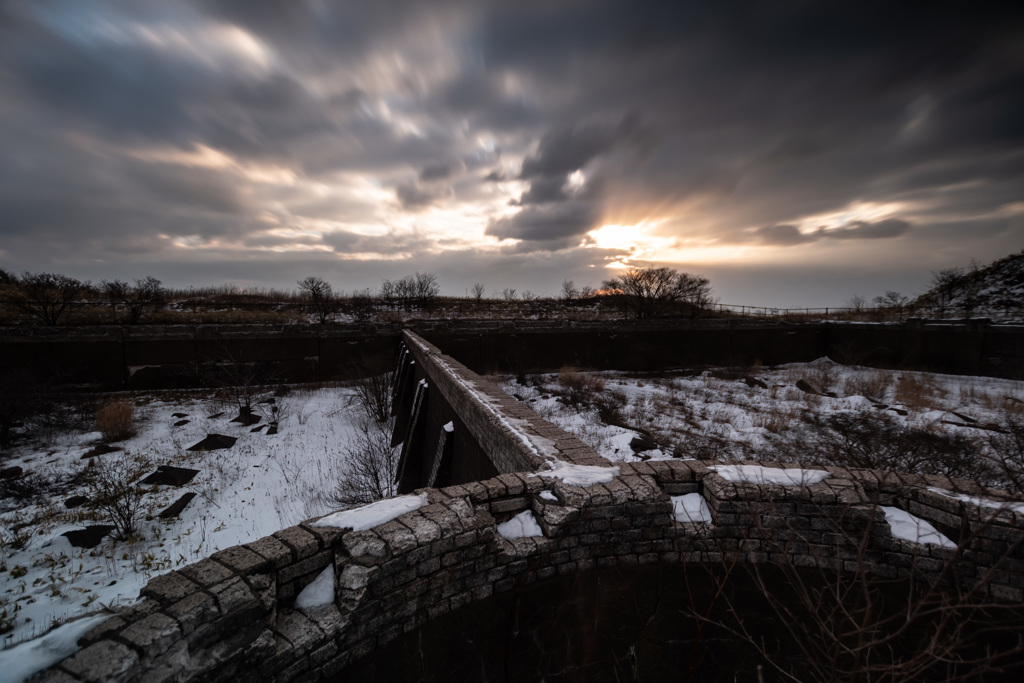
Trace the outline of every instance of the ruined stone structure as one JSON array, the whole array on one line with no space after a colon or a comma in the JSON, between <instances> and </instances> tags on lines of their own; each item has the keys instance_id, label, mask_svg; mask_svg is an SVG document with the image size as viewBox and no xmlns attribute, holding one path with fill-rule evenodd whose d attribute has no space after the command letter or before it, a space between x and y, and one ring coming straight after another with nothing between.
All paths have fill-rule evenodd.
<instances>
[{"instance_id":1,"label":"ruined stone structure","mask_svg":"<svg viewBox=\"0 0 1024 683\"><path fill-rule=\"evenodd\" d=\"M150 580L139 603L119 610L79 641L83 649L41 674L44 681L241 681L345 680L357 668L373 670L375 655L469 609L561 578L616 568L626 573L649 568L771 563L859 571L892 578L913 573L932 579L957 580L999 600L1024 601L1024 511L1000 506L1000 494L939 476L910 476L876 471L829 468L823 480L789 486L733 481L702 461L671 461L613 464L504 394L497 387L413 333L405 332L396 385L403 489L425 496L424 506L368 530L355 531L304 523L251 543L215 553L212 557ZM898 507L928 521L960 545L956 550L894 539L880 505ZM334 567L334 603L306 610L295 608L296 595L328 567ZM496 525L525 510L533 511L543 535L506 540ZM673 497L699 493L710 512L710 521L693 522L674 513ZM603 482L584 487L571 483L573 473L605 474ZM786 464L760 463L767 468L796 469Z\"/></svg>"}]
</instances>

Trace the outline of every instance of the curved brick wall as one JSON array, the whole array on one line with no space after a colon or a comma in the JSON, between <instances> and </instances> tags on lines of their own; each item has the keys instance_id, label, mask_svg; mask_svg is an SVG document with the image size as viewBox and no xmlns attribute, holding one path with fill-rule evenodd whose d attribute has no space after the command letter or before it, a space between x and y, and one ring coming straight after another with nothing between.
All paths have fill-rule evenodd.
<instances>
[{"instance_id":1,"label":"curved brick wall","mask_svg":"<svg viewBox=\"0 0 1024 683\"><path fill-rule=\"evenodd\" d=\"M966 544L954 566L960 579L972 584L985 575L987 591L997 598L1020 602L1024 597L1024 514L988 510L930 491L929 487L970 491L969 485L939 477L907 477L873 471L832 469L828 480L802 487L730 483L701 463L675 461L621 465L621 474L610 483L582 488L530 474L508 474L468 485L425 490L431 504L368 531L354 532L302 524L153 579L144 590L145 601L121 611L82 639L83 649L42 675L45 681L274 680L330 678L360 657L439 616L524 584L599 567L666 563L775 562L850 569L858 560L858 543L867 533L869 542L863 561L871 573L897 577L913 571L934 577L958 551L893 539L879 505L895 505L930 521ZM295 594L331 563L335 566L336 604L306 612L294 608ZM673 519L670 495L700 492L713 512L712 524L681 524ZM522 510L533 509L545 536L507 541L496 533L496 521ZM559 499L551 502L537 495L547 488Z\"/></svg>"},{"instance_id":2,"label":"curved brick wall","mask_svg":"<svg viewBox=\"0 0 1024 683\"><path fill-rule=\"evenodd\" d=\"M459 427L517 457L493 457L498 470L524 462L539 472L504 473L489 479L441 488L420 489L430 504L372 529L360 532L301 524L153 579L137 605L122 609L81 639L82 650L41 674L45 681L280 681L329 679L398 637L469 604L545 579L599 568L665 564L773 563L844 570L864 570L883 577L918 576L980 587L994 599L1024 601L1024 513L982 507L953 497L952 492L998 500L1001 494L942 477L828 468L829 477L808 487L730 482L700 461L669 461L622 464L610 482L583 488L543 475L550 462L612 465L512 400L438 349L407 333L406 340L446 408L463 416ZM960 545L956 550L894 539L880 505L893 505L929 521ZM294 607L298 593L331 564L334 568L336 598L332 605L304 611ZM712 514L711 523L683 524L674 517L671 496L700 493ZM544 535L507 541L497 531L497 524L524 510L532 510ZM765 467L794 467L761 462Z\"/></svg>"}]
</instances>

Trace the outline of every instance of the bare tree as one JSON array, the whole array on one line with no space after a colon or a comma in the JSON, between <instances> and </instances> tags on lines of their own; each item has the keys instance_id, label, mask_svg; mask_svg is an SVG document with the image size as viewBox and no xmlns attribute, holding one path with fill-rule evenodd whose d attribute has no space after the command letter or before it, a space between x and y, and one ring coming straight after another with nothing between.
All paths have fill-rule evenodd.
<instances>
[{"instance_id":1,"label":"bare tree","mask_svg":"<svg viewBox=\"0 0 1024 683\"><path fill-rule=\"evenodd\" d=\"M414 276L407 276L395 281L386 280L382 283L381 296L387 302L399 302L404 306L419 305L425 307L432 305L440 295L440 288L435 274L429 273L422 273L416 272Z\"/></svg>"},{"instance_id":2,"label":"bare tree","mask_svg":"<svg viewBox=\"0 0 1024 683\"><path fill-rule=\"evenodd\" d=\"M156 311L165 304L165 292L161 281L151 276L145 278L136 279L132 285L117 279L110 281L102 280L100 286L115 313L119 306L123 306L128 314L128 323L133 324L138 324L147 311Z\"/></svg>"},{"instance_id":3,"label":"bare tree","mask_svg":"<svg viewBox=\"0 0 1024 683\"><path fill-rule=\"evenodd\" d=\"M381 374L363 378L356 382L356 394L355 401L363 410L366 415L378 424L385 424L391 419L392 399L392 386L394 379L394 372L389 372Z\"/></svg>"},{"instance_id":4,"label":"bare tree","mask_svg":"<svg viewBox=\"0 0 1024 683\"><path fill-rule=\"evenodd\" d=\"M425 306L431 304L437 299L440 294L440 287L437 281L437 277L432 273L422 273L416 272L414 277L415 279L415 298L420 304Z\"/></svg>"},{"instance_id":5,"label":"bare tree","mask_svg":"<svg viewBox=\"0 0 1024 683\"><path fill-rule=\"evenodd\" d=\"M560 295L562 302L566 304L570 304L576 300L581 295L573 280L569 279L565 279L562 284Z\"/></svg>"},{"instance_id":6,"label":"bare tree","mask_svg":"<svg viewBox=\"0 0 1024 683\"><path fill-rule=\"evenodd\" d=\"M477 282L472 286L471 290L471 295L476 302L482 301L484 295L485 289L484 284Z\"/></svg>"},{"instance_id":7,"label":"bare tree","mask_svg":"<svg viewBox=\"0 0 1024 683\"><path fill-rule=\"evenodd\" d=\"M345 472L338 484L332 497L334 502L345 507L355 507L397 494L396 478L398 465L398 449L391 446L390 421L382 425L373 420L365 420L360 426L356 436L348 440L344 448L347 464Z\"/></svg>"},{"instance_id":8,"label":"bare tree","mask_svg":"<svg viewBox=\"0 0 1024 683\"><path fill-rule=\"evenodd\" d=\"M73 310L87 285L80 280L60 274L44 273L33 274L26 271L19 280L13 299L14 305L24 312L39 319L46 325L57 325L64 316Z\"/></svg>"},{"instance_id":9,"label":"bare tree","mask_svg":"<svg viewBox=\"0 0 1024 683\"><path fill-rule=\"evenodd\" d=\"M86 479L88 483L92 505L106 515L115 528L115 539L126 540L133 536L143 508L143 498L146 491L140 487L138 481L148 470L148 463L137 457L119 451L102 457L91 467L86 470Z\"/></svg>"},{"instance_id":10,"label":"bare tree","mask_svg":"<svg viewBox=\"0 0 1024 683\"><path fill-rule=\"evenodd\" d=\"M337 298L330 283L321 277L310 276L298 282L299 289L308 300L315 315L320 324L324 324L333 316L337 309Z\"/></svg>"},{"instance_id":11,"label":"bare tree","mask_svg":"<svg viewBox=\"0 0 1024 683\"><path fill-rule=\"evenodd\" d=\"M629 268L618 277L604 282L604 287L620 294L624 307L638 318L650 318L665 314L678 308L680 304L690 305L692 315L712 303L710 283L706 277L676 271L667 267L648 267L646 268Z\"/></svg>"},{"instance_id":12,"label":"bare tree","mask_svg":"<svg viewBox=\"0 0 1024 683\"><path fill-rule=\"evenodd\" d=\"M846 306L851 309L856 313L861 313L866 307L868 302L865 296L854 293L846 302Z\"/></svg>"},{"instance_id":13,"label":"bare tree","mask_svg":"<svg viewBox=\"0 0 1024 683\"><path fill-rule=\"evenodd\" d=\"M934 299L940 310L940 315L944 315L946 309L952 302L955 297L958 287L965 274L965 270L961 267L952 267L932 273L932 281L933 287L932 292Z\"/></svg>"},{"instance_id":14,"label":"bare tree","mask_svg":"<svg viewBox=\"0 0 1024 683\"><path fill-rule=\"evenodd\" d=\"M514 288L504 288L501 292L502 298L506 301L512 301L516 300L517 296L517 290Z\"/></svg>"}]
</instances>

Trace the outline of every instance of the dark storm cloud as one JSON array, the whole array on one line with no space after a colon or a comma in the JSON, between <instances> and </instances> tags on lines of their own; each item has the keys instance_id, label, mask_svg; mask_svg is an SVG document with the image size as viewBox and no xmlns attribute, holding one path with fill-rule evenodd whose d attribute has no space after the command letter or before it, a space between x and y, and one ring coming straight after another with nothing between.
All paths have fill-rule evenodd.
<instances>
[{"instance_id":1,"label":"dark storm cloud","mask_svg":"<svg viewBox=\"0 0 1024 683\"><path fill-rule=\"evenodd\" d=\"M536 154L524 160L520 177L525 180L540 177L563 176L582 168L596 158L611 151L615 146L643 138L643 133L637 116L631 114L615 125L606 125L591 123L562 127L547 132L541 140Z\"/></svg>"},{"instance_id":2,"label":"dark storm cloud","mask_svg":"<svg viewBox=\"0 0 1024 683\"><path fill-rule=\"evenodd\" d=\"M421 171L419 177L421 181L427 181L442 180L451 176L454 171L450 163L437 163L425 166Z\"/></svg>"},{"instance_id":3,"label":"dark storm cloud","mask_svg":"<svg viewBox=\"0 0 1024 683\"><path fill-rule=\"evenodd\" d=\"M514 252L538 259L577 244L609 214L621 220L661 219L679 235L709 242L811 245L818 250L894 238L885 245L951 258L986 240L969 258L1019 249L1024 157L1024 30L1020 13L972 5L924 11L906 4L791 2L696 3L607 0L499 3L224 0L151 3L0 1L0 224L2 264L55 263L37 244L42 238L58 244L62 263L117 261L115 250L159 253L166 236L228 237L263 247L283 244L262 233L261 215L368 225L383 222L381 204L426 221L425 207L466 208L493 238L519 240ZM808 216L837 213L856 203L900 204L891 221L857 221L800 234ZM212 168L176 163L143 152L159 150L195 151L201 144L229 156L234 165ZM368 242L334 233L337 252L429 249L427 242ZM392 203L371 192L319 192L357 177L395 194ZM261 181L245 164L260 164L291 172L294 182ZM516 211L506 218L488 219L511 201ZM598 263L591 248L579 258Z\"/></svg>"},{"instance_id":4,"label":"dark storm cloud","mask_svg":"<svg viewBox=\"0 0 1024 683\"><path fill-rule=\"evenodd\" d=\"M906 234L912 228L908 222L896 219L888 219L875 222L855 221L848 226L829 229L823 227L810 232L801 232L795 225L785 224L761 227L754 233L762 243L780 246L788 246L812 242L823 239L848 240L866 240L895 238Z\"/></svg>"},{"instance_id":5,"label":"dark storm cloud","mask_svg":"<svg viewBox=\"0 0 1024 683\"><path fill-rule=\"evenodd\" d=\"M586 202L567 202L538 206L528 206L512 216L492 221L487 227L486 234L502 239L514 239L532 242L548 243L551 248L562 248L573 242L573 238L579 236L596 227L599 216L593 204Z\"/></svg>"},{"instance_id":6,"label":"dark storm cloud","mask_svg":"<svg viewBox=\"0 0 1024 683\"><path fill-rule=\"evenodd\" d=\"M433 204L448 194L448 188L426 187L414 182L408 182L398 185L395 189L396 197L401 206L408 211L418 211Z\"/></svg>"}]
</instances>

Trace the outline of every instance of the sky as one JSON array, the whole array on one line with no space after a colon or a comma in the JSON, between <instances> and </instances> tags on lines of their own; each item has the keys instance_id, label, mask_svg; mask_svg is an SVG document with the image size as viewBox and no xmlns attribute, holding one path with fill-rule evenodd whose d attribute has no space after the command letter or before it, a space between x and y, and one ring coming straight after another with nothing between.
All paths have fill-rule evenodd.
<instances>
[{"instance_id":1,"label":"sky","mask_svg":"<svg viewBox=\"0 0 1024 683\"><path fill-rule=\"evenodd\" d=\"M155 276L174 287L222 284L293 289L297 279L318 274L346 293L417 272L434 272L445 294L462 295L479 281L491 295L506 287L539 294L557 292L564 280L597 286L626 266L667 266L707 276L722 303L775 306L839 306L856 294L923 293L937 269L993 260L1024 248L1024 17L977 3L812 2L677 2L549 0L486 1L174 0L0 0L0 269L60 272L90 280Z\"/></svg>"}]
</instances>

